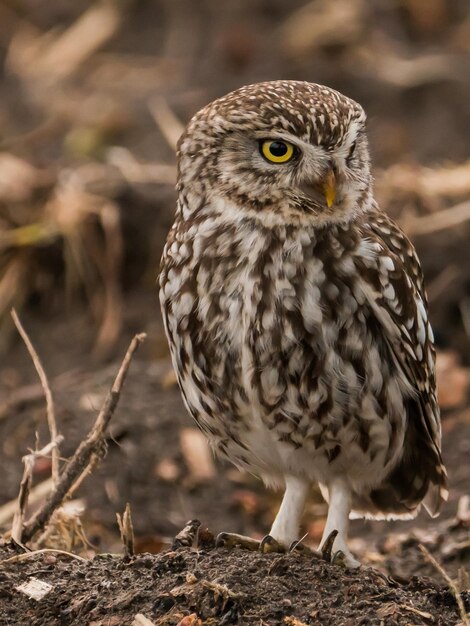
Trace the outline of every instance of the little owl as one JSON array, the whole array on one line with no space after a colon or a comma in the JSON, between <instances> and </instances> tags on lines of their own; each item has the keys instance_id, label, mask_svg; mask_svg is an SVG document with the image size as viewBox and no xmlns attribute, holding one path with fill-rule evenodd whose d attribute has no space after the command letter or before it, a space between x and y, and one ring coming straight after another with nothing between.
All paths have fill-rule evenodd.
<instances>
[{"instance_id":1,"label":"little owl","mask_svg":"<svg viewBox=\"0 0 470 626\"><path fill-rule=\"evenodd\" d=\"M160 278L160 301L174 366L186 407L216 451L269 484L286 488L279 512L263 544L287 549L298 537L299 522L311 482L317 482L330 506L321 546L334 537L333 553L351 567L359 565L346 547L349 517L402 518L415 516L421 504L434 516L447 496L446 474L440 454L440 421L435 384L435 356L421 269L413 246L396 224L381 211L374 199L363 107L330 88L305 82L277 81L245 86L209 104L192 118L178 144L178 201L175 221L164 249ZM230 543L231 534L223 533L218 543Z\"/></svg>"}]
</instances>

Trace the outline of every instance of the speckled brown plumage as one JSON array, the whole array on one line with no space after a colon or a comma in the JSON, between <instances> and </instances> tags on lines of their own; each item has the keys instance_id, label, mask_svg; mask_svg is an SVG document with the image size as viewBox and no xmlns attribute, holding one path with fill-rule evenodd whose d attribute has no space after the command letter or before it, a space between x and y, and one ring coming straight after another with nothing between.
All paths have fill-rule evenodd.
<instances>
[{"instance_id":1,"label":"speckled brown plumage","mask_svg":"<svg viewBox=\"0 0 470 626\"><path fill-rule=\"evenodd\" d=\"M175 223L165 246L160 277L161 306L176 373L188 409L217 451L238 465L262 477L269 484L286 485L286 494L271 534L283 544L294 538L308 484L317 480L331 503L327 529L340 527L336 547L346 552L347 514L405 517L416 513L422 501L431 514L436 514L445 495L445 470L441 460L439 411L435 394L434 351L420 266L413 247L395 223L380 211L373 198L364 113L359 104L326 87L294 81L280 81L244 87L208 105L191 120L179 143L178 205ZM260 142L267 139L288 142L295 147L295 158L284 164L266 162L260 152ZM329 171L335 173L336 195L331 207L322 194L322 182Z\"/></svg>"}]
</instances>

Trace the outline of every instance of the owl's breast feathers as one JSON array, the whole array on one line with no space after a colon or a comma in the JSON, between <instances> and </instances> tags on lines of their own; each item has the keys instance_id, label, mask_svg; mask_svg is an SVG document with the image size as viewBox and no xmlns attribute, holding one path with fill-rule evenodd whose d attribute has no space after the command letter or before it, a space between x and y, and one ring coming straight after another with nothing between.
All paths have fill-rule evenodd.
<instances>
[{"instance_id":1,"label":"owl's breast feathers","mask_svg":"<svg viewBox=\"0 0 470 626\"><path fill-rule=\"evenodd\" d=\"M160 279L162 309L174 365L187 407L218 448L241 465L266 475L281 463L323 482L331 475L347 475L355 495L354 508L362 514L393 516L414 514L422 500L433 515L446 495L446 476L440 453L440 423L435 391L433 342L419 263L411 244L393 222L380 213L367 214L349 223L323 228L289 226L263 227L253 219L230 220L201 210L196 220L186 222L179 215L165 248Z\"/></svg>"}]
</instances>

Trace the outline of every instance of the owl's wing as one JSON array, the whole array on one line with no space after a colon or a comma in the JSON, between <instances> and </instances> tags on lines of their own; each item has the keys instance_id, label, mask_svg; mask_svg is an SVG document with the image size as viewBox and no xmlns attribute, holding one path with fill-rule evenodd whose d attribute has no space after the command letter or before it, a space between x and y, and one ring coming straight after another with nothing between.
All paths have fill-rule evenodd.
<instances>
[{"instance_id":1,"label":"owl's wing","mask_svg":"<svg viewBox=\"0 0 470 626\"><path fill-rule=\"evenodd\" d=\"M359 288L383 331L383 339L397 368L401 382L409 391L407 402L408 421L402 460L387 479L403 503L411 509L416 507L421 500L431 515L437 515L443 499L447 499L446 473L441 456L441 438L440 413L436 395L435 368L435 354L432 331L427 314L427 301L424 289L421 268L413 246L395 223L385 215L375 214L372 221L364 225L364 237L355 257L355 263L360 277Z\"/></svg>"}]
</instances>

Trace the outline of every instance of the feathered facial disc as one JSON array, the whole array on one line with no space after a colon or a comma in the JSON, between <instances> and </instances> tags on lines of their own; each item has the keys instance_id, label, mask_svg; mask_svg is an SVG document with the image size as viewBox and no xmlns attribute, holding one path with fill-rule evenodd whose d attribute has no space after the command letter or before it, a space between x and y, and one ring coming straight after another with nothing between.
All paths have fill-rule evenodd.
<instances>
[{"instance_id":1,"label":"feathered facial disc","mask_svg":"<svg viewBox=\"0 0 470 626\"><path fill-rule=\"evenodd\" d=\"M241 210L274 211L281 215L307 214L313 218L340 220L357 211L367 209L371 196L370 164L365 127L365 113L359 104L337 92L324 86L296 81L276 81L246 86L215 101L204 108L192 119L179 143L179 186L180 192L190 182L197 185L208 198L225 199L235 203Z\"/></svg>"}]
</instances>

